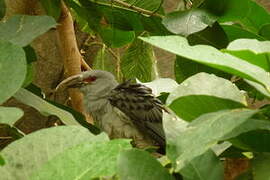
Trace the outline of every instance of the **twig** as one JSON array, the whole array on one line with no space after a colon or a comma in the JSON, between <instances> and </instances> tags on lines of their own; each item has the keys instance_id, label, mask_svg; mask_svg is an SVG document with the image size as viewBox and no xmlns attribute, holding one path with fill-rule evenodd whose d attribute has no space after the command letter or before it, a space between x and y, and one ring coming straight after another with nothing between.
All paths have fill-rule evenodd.
<instances>
[{"instance_id":1,"label":"twig","mask_svg":"<svg viewBox=\"0 0 270 180\"><path fill-rule=\"evenodd\" d=\"M61 3L61 15L59 19L59 24L57 28L59 39L59 45L64 64L65 70L67 74L67 76L70 76L81 73L82 57L77 46L72 17L68 9L62 0ZM72 107L76 110L84 114L86 114L83 107L83 97L81 93L77 90L75 89L69 89L69 94L71 98ZM91 118L87 120L88 122L93 123L93 122L92 118Z\"/></svg>"},{"instance_id":2,"label":"twig","mask_svg":"<svg viewBox=\"0 0 270 180\"><path fill-rule=\"evenodd\" d=\"M132 9L140 13L145 14L150 16L154 16L162 18L165 17L161 15L156 13L157 12L154 12L147 10L141 8L128 3L124 2L120 0L112 0L112 1L117 3L127 8Z\"/></svg>"},{"instance_id":3,"label":"twig","mask_svg":"<svg viewBox=\"0 0 270 180\"><path fill-rule=\"evenodd\" d=\"M105 48L117 61L119 58L116 54L112 49L107 47L106 45ZM88 44L85 44L90 47L91 46L97 45L102 47L105 45L103 43L99 42L92 42Z\"/></svg>"},{"instance_id":4,"label":"twig","mask_svg":"<svg viewBox=\"0 0 270 180\"><path fill-rule=\"evenodd\" d=\"M0 139L12 139L12 137L0 137Z\"/></svg>"}]
</instances>

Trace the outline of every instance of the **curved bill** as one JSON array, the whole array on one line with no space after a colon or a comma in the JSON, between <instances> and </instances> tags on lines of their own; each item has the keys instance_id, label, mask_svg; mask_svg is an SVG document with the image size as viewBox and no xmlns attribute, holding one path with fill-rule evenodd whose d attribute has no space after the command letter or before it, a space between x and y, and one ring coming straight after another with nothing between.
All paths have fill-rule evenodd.
<instances>
[{"instance_id":1,"label":"curved bill","mask_svg":"<svg viewBox=\"0 0 270 180\"><path fill-rule=\"evenodd\" d=\"M65 79L57 85L56 89L54 90L56 91L60 89L61 88L75 88L80 87L83 83L83 78L82 74L76 74L78 75L74 75L69 77Z\"/></svg>"}]
</instances>

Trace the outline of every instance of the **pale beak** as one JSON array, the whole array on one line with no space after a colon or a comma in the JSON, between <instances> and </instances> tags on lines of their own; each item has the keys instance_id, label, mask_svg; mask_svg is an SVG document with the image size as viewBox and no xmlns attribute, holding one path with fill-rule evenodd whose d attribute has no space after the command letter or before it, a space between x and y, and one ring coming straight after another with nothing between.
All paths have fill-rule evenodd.
<instances>
[{"instance_id":1,"label":"pale beak","mask_svg":"<svg viewBox=\"0 0 270 180\"><path fill-rule=\"evenodd\" d=\"M83 79L83 75L81 74L76 74L78 75L74 75L69 77L65 79L57 85L56 89L54 90L56 91L60 89L61 88L76 88L80 87L84 84Z\"/></svg>"}]
</instances>

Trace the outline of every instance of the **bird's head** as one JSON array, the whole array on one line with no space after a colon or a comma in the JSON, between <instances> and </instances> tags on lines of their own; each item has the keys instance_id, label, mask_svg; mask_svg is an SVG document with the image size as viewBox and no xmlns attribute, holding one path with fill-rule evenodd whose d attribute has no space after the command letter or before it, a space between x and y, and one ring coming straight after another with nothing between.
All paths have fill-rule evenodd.
<instances>
[{"instance_id":1,"label":"bird's head","mask_svg":"<svg viewBox=\"0 0 270 180\"><path fill-rule=\"evenodd\" d=\"M100 70L92 70L90 71L86 71L76 75L71 76L62 81L56 88L56 90L60 89L61 88L79 88L84 94L89 93L93 94L93 95L97 93L105 93L102 91L110 90L117 86L117 83L114 76L109 72Z\"/></svg>"}]
</instances>

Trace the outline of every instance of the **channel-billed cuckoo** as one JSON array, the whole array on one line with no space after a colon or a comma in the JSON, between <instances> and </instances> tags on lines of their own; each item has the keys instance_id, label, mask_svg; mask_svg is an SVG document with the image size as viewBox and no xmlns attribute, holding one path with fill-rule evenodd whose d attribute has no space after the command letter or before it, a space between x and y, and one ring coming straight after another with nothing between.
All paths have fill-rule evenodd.
<instances>
[{"instance_id":1,"label":"channel-billed cuckoo","mask_svg":"<svg viewBox=\"0 0 270 180\"><path fill-rule=\"evenodd\" d=\"M151 89L139 83L132 83L129 81L119 84L111 73L99 70L90 70L92 71L87 71L80 74L69 77L60 83L57 88L63 87L72 88L78 88L84 94L84 107L87 112L91 114L96 124L112 138L128 138L132 139L136 147L156 146L165 146L165 137L162 124L162 110L164 109L160 101L156 98L154 96Z\"/></svg>"}]
</instances>

